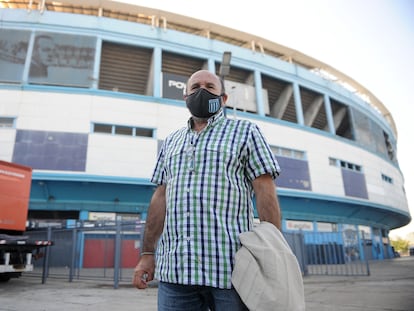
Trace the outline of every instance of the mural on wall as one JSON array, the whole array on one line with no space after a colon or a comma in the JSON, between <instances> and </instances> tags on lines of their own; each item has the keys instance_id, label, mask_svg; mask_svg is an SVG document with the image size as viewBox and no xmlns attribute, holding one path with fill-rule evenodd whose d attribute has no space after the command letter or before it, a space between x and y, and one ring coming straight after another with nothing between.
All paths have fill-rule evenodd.
<instances>
[{"instance_id":1,"label":"mural on wall","mask_svg":"<svg viewBox=\"0 0 414 311\"><path fill-rule=\"evenodd\" d=\"M14 30L2 29L0 33L0 81L5 82L19 82L23 79L23 74L27 53L30 35L30 31L20 31Z\"/></svg>"},{"instance_id":2,"label":"mural on wall","mask_svg":"<svg viewBox=\"0 0 414 311\"><path fill-rule=\"evenodd\" d=\"M96 38L92 37L46 32L37 32L34 37L28 74L28 82L34 84L61 85L79 87L91 87L93 80L93 73L96 44ZM0 36L0 81L7 82L22 82L23 76L26 60L29 52L30 32L7 29L2 29Z\"/></svg>"},{"instance_id":3,"label":"mural on wall","mask_svg":"<svg viewBox=\"0 0 414 311\"><path fill-rule=\"evenodd\" d=\"M96 38L63 34L45 33L37 33L35 37L29 73L29 83L51 84L58 85L90 87L92 83L93 70L96 42Z\"/></svg>"}]
</instances>

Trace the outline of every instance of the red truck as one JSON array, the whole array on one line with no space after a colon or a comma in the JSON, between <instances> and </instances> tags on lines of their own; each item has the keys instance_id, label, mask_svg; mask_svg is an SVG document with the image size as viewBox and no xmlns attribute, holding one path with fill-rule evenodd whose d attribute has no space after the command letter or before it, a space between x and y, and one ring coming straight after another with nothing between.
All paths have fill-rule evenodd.
<instances>
[{"instance_id":1,"label":"red truck","mask_svg":"<svg viewBox=\"0 0 414 311\"><path fill-rule=\"evenodd\" d=\"M32 260L34 251L53 244L51 241L44 241L32 240L25 235L29 204L32 175L32 168L10 162L0 161L0 282L6 282L13 277L18 277L24 272L33 270Z\"/></svg>"}]
</instances>

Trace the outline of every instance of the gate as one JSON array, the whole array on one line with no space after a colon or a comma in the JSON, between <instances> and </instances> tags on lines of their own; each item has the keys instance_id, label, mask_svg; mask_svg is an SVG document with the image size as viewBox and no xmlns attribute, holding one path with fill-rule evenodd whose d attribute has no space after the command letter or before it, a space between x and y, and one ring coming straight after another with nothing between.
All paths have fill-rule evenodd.
<instances>
[{"instance_id":1,"label":"gate","mask_svg":"<svg viewBox=\"0 0 414 311\"><path fill-rule=\"evenodd\" d=\"M368 259L365 255L365 240L361 238L363 234L353 230L345 230L341 232L308 232L304 233L304 246L305 270L303 270L305 275L332 275L336 276L341 275L347 276L364 275L370 275Z\"/></svg>"},{"instance_id":2,"label":"gate","mask_svg":"<svg viewBox=\"0 0 414 311\"><path fill-rule=\"evenodd\" d=\"M65 278L70 282L76 279L87 279L112 282L116 289L121 281L130 285L133 269L139 260L139 252L144 224L134 221L117 221L110 223L79 223L73 228L51 228L47 230L27 231L26 234L36 239L51 239L55 244L47 249L46 256L34 262L35 271L29 273L60 278ZM284 236L296 257L303 275L330 275L334 276L341 275L370 275L368 261L364 253L367 247L357 231L347 231L341 232L283 232Z\"/></svg>"}]
</instances>

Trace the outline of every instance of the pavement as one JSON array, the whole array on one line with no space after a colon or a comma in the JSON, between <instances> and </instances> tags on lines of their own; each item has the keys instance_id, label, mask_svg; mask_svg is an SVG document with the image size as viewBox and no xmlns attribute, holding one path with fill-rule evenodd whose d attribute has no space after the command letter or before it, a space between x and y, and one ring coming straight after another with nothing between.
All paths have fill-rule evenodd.
<instances>
[{"instance_id":1,"label":"pavement","mask_svg":"<svg viewBox=\"0 0 414 311\"><path fill-rule=\"evenodd\" d=\"M370 262L370 276L307 276L303 277L307 311L414 311L414 256L397 258L391 260L377 261ZM127 284L120 284L118 288L114 289L113 284L106 284L95 281L75 280L71 282L61 279L48 278L44 285L39 277L24 275L17 279L12 279L6 283L0 283L0 311L52 311L56 310L63 311L83 310L112 311L116 310L129 311L151 311L156 310L157 290L156 285L144 290L138 290Z\"/></svg>"}]
</instances>

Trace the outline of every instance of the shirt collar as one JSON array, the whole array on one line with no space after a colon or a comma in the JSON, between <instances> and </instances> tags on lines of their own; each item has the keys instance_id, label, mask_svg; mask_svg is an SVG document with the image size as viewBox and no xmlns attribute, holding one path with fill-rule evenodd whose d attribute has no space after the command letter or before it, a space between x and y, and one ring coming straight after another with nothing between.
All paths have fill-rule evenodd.
<instances>
[{"instance_id":1,"label":"shirt collar","mask_svg":"<svg viewBox=\"0 0 414 311\"><path fill-rule=\"evenodd\" d=\"M225 109L221 108L218 113L217 113L208 119L206 127L213 126L217 124L222 120L225 118L224 111L224 110ZM187 123L188 129L191 130L193 121L192 117L190 117Z\"/></svg>"}]
</instances>

